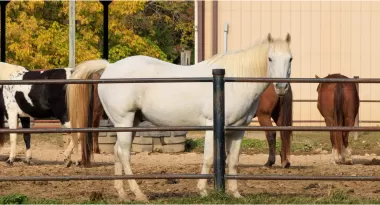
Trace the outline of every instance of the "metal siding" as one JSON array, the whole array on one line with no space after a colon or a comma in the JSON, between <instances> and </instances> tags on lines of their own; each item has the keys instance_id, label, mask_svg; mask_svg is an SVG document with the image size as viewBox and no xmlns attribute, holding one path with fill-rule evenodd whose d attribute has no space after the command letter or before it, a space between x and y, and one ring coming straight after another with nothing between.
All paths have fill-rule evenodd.
<instances>
[{"instance_id":1,"label":"metal siding","mask_svg":"<svg viewBox=\"0 0 380 205\"><path fill-rule=\"evenodd\" d=\"M223 52L223 29L225 21L229 23L228 44L228 51L244 49L251 45L259 39L264 39L270 31L273 37L284 37L289 32L292 37L291 47L294 58L292 66L292 77L314 78L315 74L322 77L332 73L341 73L351 78L357 75L361 78L380 77L380 70L376 64L376 60L380 53L377 48L380 44L380 39L376 38L380 35L380 29L376 22L380 20L380 2L374 1L266 1L219 1L218 16L218 51ZM322 120L315 102L309 103L305 102L299 103L294 101L294 120ZM299 84L293 83L294 99L317 99L316 84ZM360 84L360 100L380 100L380 92L372 92L380 89L380 84ZM361 103L360 110L360 120L380 120L380 113L373 112L372 108L376 109L377 103ZM295 125L322 125L325 123L295 123ZM207 38L206 43L211 51L211 41ZM361 125L377 125L375 123ZM206 18L212 17L206 13Z\"/></svg>"}]
</instances>

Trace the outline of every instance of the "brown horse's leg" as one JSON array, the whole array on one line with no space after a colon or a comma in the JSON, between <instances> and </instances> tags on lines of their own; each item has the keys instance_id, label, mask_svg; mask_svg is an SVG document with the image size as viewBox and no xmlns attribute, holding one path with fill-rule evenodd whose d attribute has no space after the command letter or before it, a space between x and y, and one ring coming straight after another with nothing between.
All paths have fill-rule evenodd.
<instances>
[{"instance_id":1,"label":"brown horse's leg","mask_svg":"<svg viewBox=\"0 0 380 205\"><path fill-rule=\"evenodd\" d=\"M98 86L96 85L94 85L93 95L94 101L93 114L92 127L99 127L101 116L102 118L103 112L103 108L98 95ZM93 149L94 153L100 153L100 151L98 141L99 132L94 132L93 135L92 140L93 138ZM100 77L93 77L98 79Z\"/></svg>"},{"instance_id":2,"label":"brown horse's leg","mask_svg":"<svg viewBox=\"0 0 380 205\"><path fill-rule=\"evenodd\" d=\"M332 131L330 131L330 138L332 146L332 155L331 162L334 164L339 164L341 160L339 159L342 157L340 153L341 147L341 142L340 144L338 139L337 141L337 134ZM333 126L335 125L334 121L332 117L325 117L325 120L326 126Z\"/></svg>"},{"instance_id":3,"label":"brown horse's leg","mask_svg":"<svg viewBox=\"0 0 380 205\"><path fill-rule=\"evenodd\" d=\"M100 150L98 140L99 132L94 132L92 137L93 139L93 152L96 153L100 153ZM102 114L102 113L97 112L94 110L92 125L92 127L99 127L100 121Z\"/></svg>"},{"instance_id":4,"label":"brown horse's leg","mask_svg":"<svg viewBox=\"0 0 380 205\"><path fill-rule=\"evenodd\" d=\"M343 145L345 149L345 154L344 152L345 158L345 164L350 165L354 164L353 163L352 158L352 149L348 147L349 132L343 132ZM349 117L345 118L345 125L350 127L354 126L355 122L355 118L352 118Z\"/></svg>"},{"instance_id":5,"label":"brown horse's leg","mask_svg":"<svg viewBox=\"0 0 380 205\"><path fill-rule=\"evenodd\" d=\"M276 132L274 131L266 131L266 137L268 142L269 148L269 155L267 163L264 165L270 167L274 164L275 164L276 156ZM272 126L271 119L271 117L267 115L262 115L264 116L258 116L258 119L260 126Z\"/></svg>"}]
</instances>

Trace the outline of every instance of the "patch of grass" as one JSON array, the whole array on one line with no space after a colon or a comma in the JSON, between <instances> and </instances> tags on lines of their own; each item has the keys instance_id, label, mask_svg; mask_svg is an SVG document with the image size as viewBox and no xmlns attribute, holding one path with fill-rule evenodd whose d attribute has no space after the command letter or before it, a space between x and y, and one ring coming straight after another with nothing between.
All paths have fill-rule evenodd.
<instances>
[{"instance_id":1,"label":"patch of grass","mask_svg":"<svg viewBox=\"0 0 380 205\"><path fill-rule=\"evenodd\" d=\"M204 145L204 138L199 138L195 139L186 139L185 144L185 152L189 152L196 151L196 152L203 151Z\"/></svg>"},{"instance_id":2,"label":"patch of grass","mask_svg":"<svg viewBox=\"0 0 380 205\"><path fill-rule=\"evenodd\" d=\"M294 132L291 144L291 153L296 155L309 154L313 154L315 149L320 149L324 150L331 151L331 143L329 135L329 132ZM365 133L360 133L359 139L355 141L351 135L349 138L349 147L351 147L353 151L353 154L363 155L367 153L370 154L374 153L380 156L380 144L377 140L380 136L378 133L370 132ZM247 138L243 138L241 148L241 152L248 154L268 153L268 145L267 140L263 139ZM197 152L202 153L204 145L204 138L197 138L195 139L187 139L185 143L185 152ZM276 141L276 150L278 154L281 149L281 140L278 134Z\"/></svg>"},{"instance_id":3,"label":"patch of grass","mask_svg":"<svg viewBox=\"0 0 380 205\"><path fill-rule=\"evenodd\" d=\"M333 190L327 195L317 195L312 196L304 194L269 194L265 193L244 195L244 198L237 199L229 195L220 193L212 192L206 197L201 197L197 194L193 194L185 196L178 196L174 197L170 196L151 200L149 204L339 204L376 204L380 203L380 200L371 198L357 197L350 195L349 191L337 189L338 190ZM84 204L106 204L112 202L107 200L97 201L72 201L68 202L64 201L51 199L29 200L28 197L22 194L15 194L0 197L0 203L5 204L65 204L69 203ZM137 203L133 201L124 203L131 204Z\"/></svg>"},{"instance_id":4,"label":"patch of grass","mask_svg":"<svg viewBox=\"0 0 380 205\"><path fill-rule=\"evenodd\" d=\"M3 204L23 204L27 203L28 199L28 197L22 194L10 194L12 195L8 195L6 196L0 197L0 203Z\"/></svg>"}]
</instances>

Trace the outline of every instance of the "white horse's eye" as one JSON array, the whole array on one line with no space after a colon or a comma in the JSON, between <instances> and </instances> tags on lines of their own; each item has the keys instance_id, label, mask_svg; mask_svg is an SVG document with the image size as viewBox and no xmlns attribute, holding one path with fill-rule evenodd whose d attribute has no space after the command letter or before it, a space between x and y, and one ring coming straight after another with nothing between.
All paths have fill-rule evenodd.
<instances>
[{"instance_id":1,"label":"white horse's eye","mask_svg":"<svg viewBox=\"0 0 380 205\"><path fill-rule=\"evenodd\" d=\"M272 58L268 57L268 59L271 63L272 62Z\"/></svg>"},{"instance_id":2,"label":"white horse's eye","mask_svg":"<svg viewBox=\"0 0 380 205\"><path fill-rule=\"evenodd\" d=\"M293 59L294 58L290 58L289 63L291 63Z\"/></svg>"}]
</instances>

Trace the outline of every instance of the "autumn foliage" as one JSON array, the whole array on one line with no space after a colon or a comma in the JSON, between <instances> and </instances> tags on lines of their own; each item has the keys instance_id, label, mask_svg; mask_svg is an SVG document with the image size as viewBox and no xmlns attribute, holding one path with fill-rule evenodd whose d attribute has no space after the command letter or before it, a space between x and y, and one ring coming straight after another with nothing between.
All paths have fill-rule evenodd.
<instances>
[{"instance_id":1,"label":"autumn foliage","mask_svg":"<svg viewBox=\"0 0 380 205\"><path fill-rule=\"evenodd\" d=\"M109 6L109 60L112 62L131 55L147 55L167 61L172 61L179 56L177 47L182 47L187 49L192 48L194 35L193 22L193 2L187 1L114 1ZM68 13L69 1L10 1L7 7L7 62L21 65L31 69L48 69L68 66L69 46L69 26L65 23L69 18ZM76 1L76 20L81 21L76 27L76 63L91 59L102 58L103 40L103 5L97 1Z\"/></svg>"}]
</instances>

